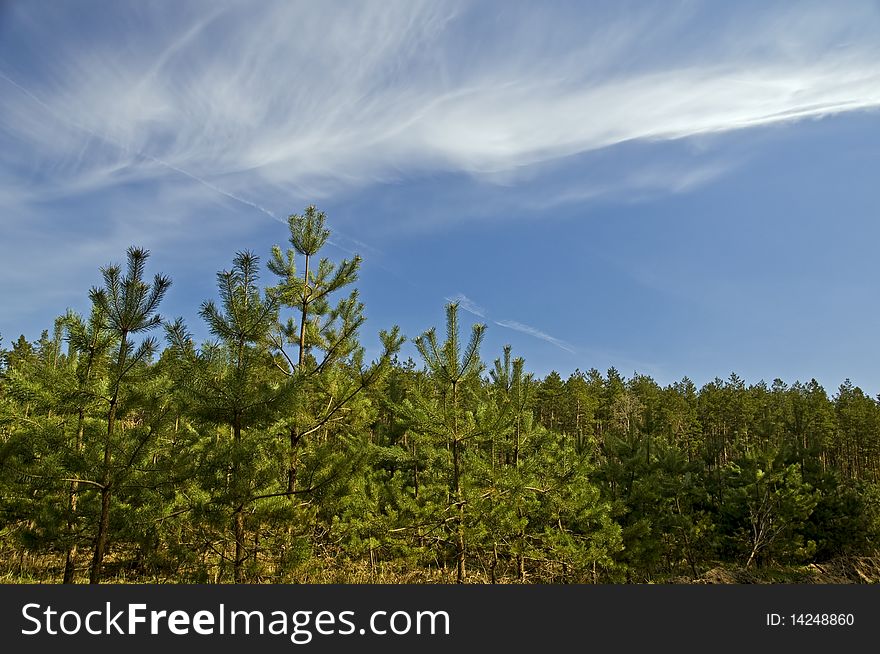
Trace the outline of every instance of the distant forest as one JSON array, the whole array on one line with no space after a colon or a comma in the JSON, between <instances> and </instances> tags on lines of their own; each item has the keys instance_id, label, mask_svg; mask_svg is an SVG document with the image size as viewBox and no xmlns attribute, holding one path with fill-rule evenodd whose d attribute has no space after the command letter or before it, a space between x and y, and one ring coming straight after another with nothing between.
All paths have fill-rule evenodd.
<instances>
[{"instance_id":1,"label":"distant forest","mask_svg":"<svg viewBox=\"0 0 880 654\"><path fill-rule=\"evenodd\" d=\"M324 214L310 207L289 219L289 244L261 256L241 251L217 277L217 296L202 303L199 313L213 339L197 344L184 321L160 315L171 278L148 272L149 252L131 247L123 264L101 268L101 284L89 291L90 314L65 313L36 341L0 342L0 581L254 583L327 582L466 583L631 583L693 580L720 566L752 571L790 570L848 557L876 557L880 535L880 404L847 380L831 395L816 382L746 384L735 374L698 387L688 379L663 387L647 376L624 377L614 369L535 378L509 347L494 353L483 352L484 325L463 325L456 303L446 306L445 326L413 338L418 358L401 360L403 337L395 327L380 333L382 354L367 362L362 345L363 306L355 289L361 258L333 261L320 254L329 237Z\"/></svg>"}]
</instances>

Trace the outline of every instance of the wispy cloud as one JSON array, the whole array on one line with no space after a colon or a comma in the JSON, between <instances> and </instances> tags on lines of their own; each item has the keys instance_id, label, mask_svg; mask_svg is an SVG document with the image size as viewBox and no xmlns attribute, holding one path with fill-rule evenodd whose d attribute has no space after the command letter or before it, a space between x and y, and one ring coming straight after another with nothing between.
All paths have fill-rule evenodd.
<instances>
[{"instance_id":1,"label":"wispy cloud","mask_svg":"<svg viewBox=\"0 0 880 654\"><path fill-rule=\"evenodd\" d=\"M51 162L53 186L72 193L133 181L158 180L173 172L274 217L274 203L289 205L290 198L317 198L337 190L432 171L457 171L486 177L630 141L675 139L880 107L880 11L871 3L852 3L845 12L815 4L728 13L715 20L696 3L643 5L637 13L626 11L593 17L568 8L554 12L513 5L500 19L483 4L408 2L354 4L341 10L312 3L264 2L256 12L249 3L193 4L172 19L162 4L140 7L139 23L109 13L95 39L54 31L52 22L33 20L31 6L18 7L10 19L25 40L11 44L31 57L26 68L4 60L0 107L6 144L26 148L35 167ZM703 178L669 175L669 191L685 190ZM700 44L688 41L689 30L702 33Z\"/></svg>"},{"instance_id":2,"label":"wispy cloud","mask_svg":"<svg viewBox=\"0 0 880 654\"><path fill-rule=\"evenodd\" d=\"M519 322L511 320L502 320L498 321L492 321L497 325L529 335L552 344L561 349L573 354L577 352L574 346L562 340L552 336L532 326Z\"/></svg>"}]
</instances>

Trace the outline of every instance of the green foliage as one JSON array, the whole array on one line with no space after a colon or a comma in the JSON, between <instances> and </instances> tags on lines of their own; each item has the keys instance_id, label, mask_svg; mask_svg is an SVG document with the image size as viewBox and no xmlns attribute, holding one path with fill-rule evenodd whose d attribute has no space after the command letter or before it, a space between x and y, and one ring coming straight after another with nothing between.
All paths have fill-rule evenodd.
<instances>
[{"instance_id":1,"label":"green foliage","mask_svg":"<svg viewBox=\"0 0 880 654\"><path fill-rule=\"evenodd\" d=\"M0 555L7 573L47 581L117 580L214 582L387 581L522 583L660 582L700 576L718 564L747 568L795 566L842 557L875 556L880 544L880 403L847 380L831 398L817 382L748 384L734 373L699 387L687 378L664 387L642 374L627 379L614 368L535 378L508 345L488 369L480 357L485 325L463 326L457 304L447 305L445 339L431 328L413 341L421 363L396 358L403 339L396 328L380 333L381 354L368 363L361 340L366 316L356 286L361 258L333 262L321 254L331 235L324 213L309 207L288 219L289 249L273 248L267 264L274 283L263 287L259 257L248 251L236 254L229 269L217 273L217 297L199 307L212 338L197 345L182 319L166 325L157 312L171 281L160 274L146 280L147 251L130 247L126 265L101 268L103 286L89 291L92 306L87 318L68 311L34 343L22 337L0 351ZM150 332L164 323L167 346L162 352Z\"/></svg>"},{"instance_id":2,"label":"green foliage","mask_svg":"<svg viewBox=\"0 0 880 654\"><path fill-rule=\"evenodd\" d=\"M783 452L769 449L754 455L745 456L727 465L724 473L729 477L730 494L723 509L733 524L733 538L745 556L746 568L766 556L787 560L807 560L815 553L815 543L803 539L802 526L810 516L820 498L811 485L804 482L798 466L787 463Z\"/></svg>"}]
</instances>

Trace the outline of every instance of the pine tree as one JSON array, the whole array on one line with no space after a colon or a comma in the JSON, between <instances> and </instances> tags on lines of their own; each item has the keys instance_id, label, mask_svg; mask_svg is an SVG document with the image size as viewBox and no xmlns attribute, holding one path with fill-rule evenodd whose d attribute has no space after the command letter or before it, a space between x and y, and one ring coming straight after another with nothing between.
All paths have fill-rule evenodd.
<instances>
[{"instance_id":1,"label":"pine tree","mask_svg":"<svg viewBox=\"0 0 880 654\"><path fill-rule=\"evenodd\" d=\"M485 332L484 324L473 325L468 343L462 351L457 303L447 304L446 339L440 346L434 327L413 341L427 368L427 388L418 390L405 404L404 410L414 430L444 440L453 461L449 483L449 500L448 509L454 511L455 539L456 583L464 583L466 554L465 531L465 503L463 491L463 472L462 467L463 451L467 442L482 433L477 418L477 404L474 400L479 388L482 366L479 355L479 348Z\"/></svg>"},{"instance_id":2,"label":"pine tree","mask_svg":"<svg viewBox=\"0 0 880 654\"><path fill-rule=\"evenodd\" d=\"M364 321L363 307L355 290L331 309L330 295L356 282L361 259L344 260L337 266L324 257L314 269L311 264L329 238L331 232L325 227L326 215L310 205L302 215L292 214L288 219L291 248L283 254L279 246L273 247L269 268L280 280L271 290L282 307L294 309L298 314L298 322L293 316L277 326L274 341L275 351L282 360L279 365L286 374L294 378L300 390L299 397L306 398L314 387L313 378L339 362L359 353L357 334ZM321 417L316 425L305 415L294 416L289 427L288 493L296 490L299 449L303 438L323 425ZM333 402L327 413L328 419L342 409L343 403ZM296 255L304 258L303 277L297 276ZM297 346L296 356L291 358L285 347L292 344Z\"/></svg>"},{"instance_id":3,"label":"pine tree","mask_svg":"<svg viewBox=\"0 0 880 654\"><path fill-rule=\"evenodd\" d=\"M76 391L75 396L76 418L76 431L73 449L76 459L82 456L85 443L86 418L99 404L102 390L101 383L107 379L101 373L106 367L106 356L113 343L113 338L105 326L105 318L98 307L94 306L88 321L84 321L79 315L69 311L64 320L71 355L76 357ZM70 486L68 505L68 531L74 534L77 530L77 510L80 482L74 479L69 482ZM73 583L78 544L72 537L66 550L63 583ZM72 476L82 473L82 470L76 470Z\"/></svg>"},{"instance_id":4,"label":"pine tree","mask_svg":"<svg viewBox=\"0 0 880 654\"><path fill-rule=\"evenodd\" d=\"M68 537L65 528L64 494L68 449L66 439L69 406L66 400L71 388L70 360L62 351L62 324L60 319L55 322L52 338L46 330L34 345L25 347L19 341L16 354L3 376L5 437L0 456L4 477L2 484L10 491L3 494L3 511L10 525L10 531L19 542L23 556L26 551L47 552L62 549Z\"/></svg>"},{"instance_id":5,"label":"pine tree","mask_svg":"<svg viewBox=\"0 0 880 654\"><path fill-rule=\"evenodd\" d=\"M485 495L490 504L485 515L494 517L497 524L489 528L493 539L492 580L494 584L498 559L498 541L510 543L508 547L516 562L516 575L520 582L525 581L526 528L528 510L526 497L531 475L525 474L521 466L522 451L531 447L531 439L535 437L535 427L531 407L534 397L534 380L532 375L524 373L524 360L520 357L511 360L511 345L503 347L503 358L495 359L494 368L490 372L492 396L499 412L498 427L507 437L502 444L504 467L496 470L494 438L491 456L492 491Z\"/></svg>"},{"instance_id":6,"label":"pine tree","mask_svg":"<svg viewBox=\"0 0 880 654\"><path fill-rule=\"evenodd\" d=\"M325 257L313 264L330 237L325 214L310 206L302 213L288 217L291 248L283 252L279 246L273 247L268 269L278 277L278 283L268 290L278 300L280 310L290 309L294 314L278 321L271 337L277 368L288 376L291 389L291 411L285 418L288 444L286 493L290 499L307 493L316 483L326 490L338 480L349 478L355 453L349 450L340 457L340 448L358 447L353 441L332 443L327 437L332 434L345 435L367 402L364 391L380 381L390 368L392 358L403 342L397 327L379 333L383 349L378 359L368 365L364 361L364 350L359 341L359 331L366 321L356 288L333 304L333 296L356 282L361 263L359 256L335 264ZM297 273L296 256L302 257L304 263L302 277ZM306 488L300 488L299 480L305 476L311 480ZM280 567L285 567L283 552ZM287 351L292 345L295 355Z\"/></svg>"},{"instance_id":7,"label":"pine tree","mask_svg":"<svg viewBox=\"0 0 880 654\"><path fill-rule=\"evenodd\" d=\"M149 363L157 348L157 341L150 336L137 345L131 339L137 335L150 331L163 323L157 308L171 284L171 279L158 273L151 284L143 280L149 251L131 246L127 251L127 269L124 277L118 265L112 264L101 269L105 287L90 289L90 299L105 321L105 326L118 343L110 371L109 400L101 477L101 510L90 573L90 583L99 583L109 530L114 468L113 454L120 394L125 390L128 380L137 367Z\"/></svg>"},{"instance_id":8,"label":"pine tree","mask_svg":"<svg viewBox=\"0 0 880 654\"><path fill-rule=\"evenodd\" d=\"M803 527L819 500L819 496L810 484L804 483L798 466L787 462L784 450L769 444L759 451L752 452L728 464L726 471L732 491L730 500L725 510L734 514L742 522L738 535L747 553L745 564L748 568L763 558L775 556L787 558L805 558L812 554L811 550L814 545L807 544L803 536Z\"/></svg>"},{"instance_id":9,"label":"pine tree","mask_svg":"<svg viewBox=\"0 0 880 654\"><path fill-rule=\"evenodd\" d=\"M205 463L211 468L228 471L228 482L210 473L205 481L209 493L230 509L234 543L233 578L235 583L244 582L244 563L253 556L246 542L246 511L264 492L267 483L265 448L271 448L264 435L248 431L272 423L285 396L284 378L274 366L269 349L270 332L277 319L277 299L271 294L262 295L259 286L259 258L247 251L236 254L231 270L223 270L217 274L220 308L212 301L203 302L200 313L216 340L196 350L181 318L165 330L176 356L176 382L191 413L207 422L227 426L231 431L231 444L207 450Z\"/></svg>"}]
</instances>

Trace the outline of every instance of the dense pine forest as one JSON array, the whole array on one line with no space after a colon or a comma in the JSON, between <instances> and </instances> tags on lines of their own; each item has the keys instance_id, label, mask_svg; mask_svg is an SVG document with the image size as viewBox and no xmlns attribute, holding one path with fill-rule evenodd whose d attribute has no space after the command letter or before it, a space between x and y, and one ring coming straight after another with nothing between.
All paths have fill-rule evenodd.
<instances>
[{"instance_id":1,"label":"dense pine forest","mask_svg":"<svg viewBox=\"0 0 880 654\"><path fill-rule=\"evenodd\" d=\"M213 338L197 344L186 322L161 313L171 278L150 271L149 252L131 247L124 262L103 267L86 316L67 311L36 341L0 342L0 570L2 581L262 583L321 582L596 583L696 581L712 570L729 569L761 575L877 555L880 532L880 404L848 381L830 393L815 381L747 384L734 374L698 387L688 379L663 387L649 377L591 370L536 378L509 347L491 354L482 347L485 326L466 324L455 303L445 308L445 324L412 338L418 357L403 359L404 336L394 327L380 333L382 353L369 362L362 347L364 310L356 289L361 258L335 261L322 255L329 236L324 214L311 207L289 218L289 243L261 256L243 250L217 276L217 296L202 303L198 314ZM443 306L424 326L443 321Z\"/></svg>"}]
</instances>

